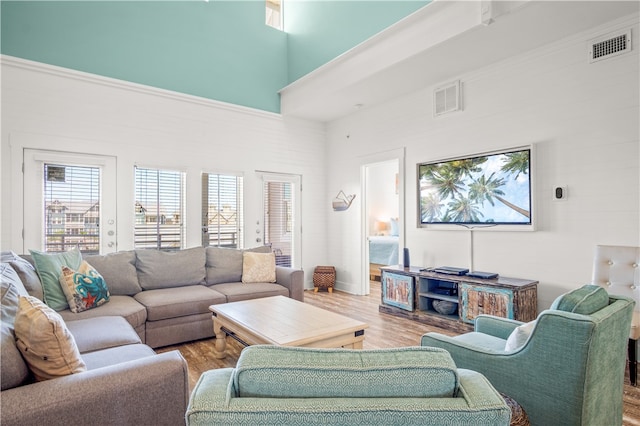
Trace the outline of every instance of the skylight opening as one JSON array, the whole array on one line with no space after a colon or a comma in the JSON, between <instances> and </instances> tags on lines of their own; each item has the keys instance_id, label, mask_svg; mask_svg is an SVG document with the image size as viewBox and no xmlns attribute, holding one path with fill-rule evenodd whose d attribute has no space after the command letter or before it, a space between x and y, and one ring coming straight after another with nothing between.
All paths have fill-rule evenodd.
<instances>
[{"instance_id":1,"label":"skylight opening","mask_svg":"<svg viewBox=\"0 0 640 426\"><path fill-rule=\"evenodd\" d=\"M282 0L265 0L266 8L266 25L270 26L274 28L283 31L282 8Z\"/></svg>"}]
</instances>

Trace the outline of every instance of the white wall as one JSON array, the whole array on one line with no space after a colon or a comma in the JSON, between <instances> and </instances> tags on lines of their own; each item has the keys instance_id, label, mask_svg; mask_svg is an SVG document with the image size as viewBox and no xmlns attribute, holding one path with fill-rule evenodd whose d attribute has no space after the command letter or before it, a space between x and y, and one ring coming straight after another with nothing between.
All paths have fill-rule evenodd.
<instances>
[{"instance_id":1,"label":"white wall","mask_svg":"<svg viewBox=\"0 0 640 426\"><path fill-rule=\"evenodd\" d=\"M387 228L384 233L390 236L390 226L389 222L391 218L398 218L399 212L398 206L399 200L398 194L396 191L396 176L398 172L398 161L390 161L374 164L368 167L368 184L366 185L368 193L366 199L368 204L369 226L369 235L376 235L375 225L376 221L387 222Z\"/></svg>"},{"instance_id":2,"label":"white wall","mask_svg":"<svg viewBox=\"0 0 640 426\"><path fill-rule=\"evenodd\" d=\"M1 249L22 252L23 199L21 165L23 148L32 148L115 156L117 160L118 200L118 250L131 249L133 245L133 172L135 164L156 167L178 168L187 171L187 247L201 245L200 214L200 172L241 172L245 179L245 247L257 246L255 228L258 220L262 223L262 203L261 181L255 170L302 175L302 205L302 267L311 272L316 264L326 264L325 217L331 205L316 195L325 193L325 166L324 125L284 118L278 115L146 87L4 56L2 62L1 197L2 208ZM313 274L307 271L305 278L309 284Z\"/></svg>"},{"instance_id":3,"label":"white wall","mask_svg":"<svg viewBox=\"0 0 640 426\"><path fill-rule=\"evenodd\" d=\"M360 159L364 154L406 148L405 197L406 246L410 248L412 265L469 267L471 263L470 231L466 230L430 230L417 227L416 163L535 143L537 154L535 174L536 232L474 231L473 266L476 270L495 271L502 275L539 280L538 309L546 309L557 295L590 281L595 244L640 245L639 94L638 15L589 31L465 75L452 75L448 81L460 78L463 85L464 110L434 119L432 109L433 86L393 100L381 106L364 108L353 115L328 123L329 150L328 189L339 186L358 194ZM358 271L363 245L358 223L360 204L355 203L348 215L329 217L330 232L342 238L329 238L329 261L344 270ZM613 30L633 27L633 51L628 54L591 64L587 60L587 41ZM569 196L564 202L552 200L552 187L566 184ZM341 283L343 289L358 294L362 277L355 274L350 282Z\"/></svg>"}]
</instances>

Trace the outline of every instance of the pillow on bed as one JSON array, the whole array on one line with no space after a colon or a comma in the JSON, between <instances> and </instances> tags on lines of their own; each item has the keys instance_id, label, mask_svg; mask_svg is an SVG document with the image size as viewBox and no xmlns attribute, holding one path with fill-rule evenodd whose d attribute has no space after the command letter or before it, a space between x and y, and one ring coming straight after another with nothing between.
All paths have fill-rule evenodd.
<instances>
[{"instance_id":1,"label":"pillow on bed","mask_svg":"<svg viewBox=\"0 0 640 426\"><path fill-rule=\"evenodd\" d=\"M398 219L396 218L391 218L390 221L390 236L399 236L399 230Z\"/></svg>"}]
</instances>

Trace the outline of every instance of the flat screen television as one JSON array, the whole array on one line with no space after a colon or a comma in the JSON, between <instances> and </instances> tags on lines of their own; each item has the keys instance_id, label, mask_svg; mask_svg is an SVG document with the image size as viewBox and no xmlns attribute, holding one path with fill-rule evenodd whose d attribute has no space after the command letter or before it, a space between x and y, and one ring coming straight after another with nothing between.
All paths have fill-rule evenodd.
<instances>
[{"instance_id":1,"label":"flat screen television","mask_svg":"<svg viewBox=\"0 0 640 426\"><path fill-rule=\"evenodd\" d=\"M433 225L460 225L470 227L509 225L532 226L532 204L531 147L503 151L425 163L417 165L418 184L419 226L426 227Z\"/></svg>"}]
</instances>

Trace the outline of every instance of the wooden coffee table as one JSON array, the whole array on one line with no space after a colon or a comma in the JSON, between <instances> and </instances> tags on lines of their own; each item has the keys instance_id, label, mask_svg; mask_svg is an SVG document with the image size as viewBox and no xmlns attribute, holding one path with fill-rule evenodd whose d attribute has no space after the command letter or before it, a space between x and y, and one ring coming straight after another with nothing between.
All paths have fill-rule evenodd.
<instances>
[{"instance_id":1,"label":"wooden coffee table","mask_svg":"<svg viewBox=\"0 0 640 426\"><path fill-rule=\"evenodd\" d=\"M364 337L364 330L368 328L368 324L283 296L269 297L223 304L211 305L209 309L213 315L213 326L216 337L214 353L215 358L224 358L226 354L226 337L229 336L239 341L245 345L268 344L287 346L326 348L336 348L340 347L356 349L362 349Z\"/></svg>"}]
</instances>

